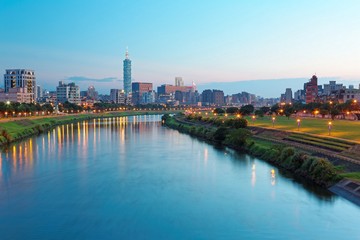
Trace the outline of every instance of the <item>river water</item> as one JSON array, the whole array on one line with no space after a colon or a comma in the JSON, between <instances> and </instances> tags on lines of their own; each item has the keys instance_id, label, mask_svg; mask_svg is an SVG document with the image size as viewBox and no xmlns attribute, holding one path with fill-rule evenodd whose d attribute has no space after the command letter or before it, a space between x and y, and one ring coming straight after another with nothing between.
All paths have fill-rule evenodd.
<instances>
[{"instance_id":1,"label":"river water","mask_svg":"<svg viewBox=\"0 0 360 240\"><path fill-rule=\"evenodd\" d=\"M0 239L360 239L359 223L360 217L360 207L321 188L294 180L290 175L265 162L247 155L238 154L231 150L218 148L160 125L160 116L138 116L86 121L60 126L48 132L3 149L0 156Z\"/></svg>"}]
</instances>

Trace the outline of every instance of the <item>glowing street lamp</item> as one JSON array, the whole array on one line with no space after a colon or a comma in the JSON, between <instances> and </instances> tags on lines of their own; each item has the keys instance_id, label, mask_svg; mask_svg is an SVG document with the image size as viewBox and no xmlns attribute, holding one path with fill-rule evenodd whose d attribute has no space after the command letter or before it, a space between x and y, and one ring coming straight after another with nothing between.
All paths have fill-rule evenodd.
<instances>
[{"instance_id":1,"label":"glowing street lamp","mask_svg":"<svg viewBox=\"0 0 360 240\"><path fill-rule=\"evenodd\" d=\"M274 128L275 118L275 117L272 117L272 125Z\"/></svg>"},{"instance_id":2,"label":"glowing street lamp","mask_svg":"<svg viewBox=\"0 0 360 240\"><path fill-rule=\"evenodd\" d=\"M253 124L254 124L256 117L254 114L252 117Z\"/></svg>"},{"instance_id":3,"label":"glowing street lamp","mask_svg":"<svg viewBox=\"0 0 360 240\"><path fill-rule=\"evenodd\" d=\"M301 122L300 118L299 120L298 118L297 120L298 132L300 127Z\"/></svg>"},{"instance_id":4,"label":"glowing street lamp","mask_svg":"<svg viewBox=\"0 0 360 240\"><path fill-rule=\"evenodd\" d=\"M332 128L332 123L330 120L328 123L328 134L330 137Z\"/></svg>"}]
</instances>

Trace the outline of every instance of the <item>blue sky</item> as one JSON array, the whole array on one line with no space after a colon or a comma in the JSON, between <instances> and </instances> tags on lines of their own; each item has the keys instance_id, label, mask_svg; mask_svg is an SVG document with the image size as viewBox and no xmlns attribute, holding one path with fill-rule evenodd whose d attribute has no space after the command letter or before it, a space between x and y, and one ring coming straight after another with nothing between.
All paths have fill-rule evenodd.
<instances>
[{"instance_id":1,"label":"blue sky","mask_svg":"<svg viewBox=\"0 0 360 240\"><path fill-rule=\"evenodd\" d=\"M155 86L164 83L173 83L176 76L182 76L186 84L190 84L193 80L199 85L211 82L229 82L245 80L289 78L289 87L293 86L292 78L310 78L315 72L320 79L330 77L353 81L356 86L360 79L360 1L305 0L249 1L164 1L75 0L50 1L38 0L0 0L0 68L3 73L6 68L29 68L35 70L39 84L51 89L61 80L77 81L82 88L92 85L103 92L115 87L122 88L122 63L127 45L133 64L133 81L153 82ZM255 93L266 96L269 91L260 87ZM283 92L274 86L273 92Z\"/></svg>"}]
</instances>

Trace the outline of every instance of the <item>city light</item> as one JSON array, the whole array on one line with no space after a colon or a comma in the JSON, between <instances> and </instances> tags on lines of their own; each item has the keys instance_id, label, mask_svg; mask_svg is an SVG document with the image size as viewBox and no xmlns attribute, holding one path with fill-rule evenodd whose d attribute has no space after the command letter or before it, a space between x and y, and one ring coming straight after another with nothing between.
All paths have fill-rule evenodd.
<instances>
[{"instance_id":1,"label":"city light","mask_svg":"<svg viewBox=\"0 0 360 240\"><path fill-rule=\"evenodd\" d=\"M302 120L298 119L297 120L298 132L300 128L301 121Z\"/></svg>"},{"instance_id":2,"label":"city light","mask_svg":"<svg viewBox=\"0 0 360 240\"><path fill-rule=\"evenodd\" d=\"M332 123L330 120L328 123L328 134L330 137L332 128Z\"/></svg>"}]
</instances>

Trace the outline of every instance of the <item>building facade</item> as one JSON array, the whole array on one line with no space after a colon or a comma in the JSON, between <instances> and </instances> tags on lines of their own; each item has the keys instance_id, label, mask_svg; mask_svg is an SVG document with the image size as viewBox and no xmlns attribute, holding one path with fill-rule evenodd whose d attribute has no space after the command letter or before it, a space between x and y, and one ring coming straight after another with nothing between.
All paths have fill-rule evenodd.
<instances>
[{"instance_id":1,"label":"building facade","mask_svg":"<svg viewBox=\"0 0 360 240\"><path fill-rule=\"evenodd\" d=\"M310 79L308 83L306 83L306 94L305 92L306 99L306 103L310 103L315 101L318 95L318 86L317 82L318 78L317 79L316 75L313 75L311 79Z\"/></svg>"},{"instance_id":2,"label":"building facade","mask_svg":"<svg viewBox=\"0 0 360 240\"><path fill-rule=\"evenodd\" d=\"M218 105L216 106L220 106L224 105L224 92L221 90L213 90L213 104Z\"/></svg>"},{"instance_id":3,"label":"building facade","mask_svg":"<svg viewBox=\"0 0 360 240\"><path fill-rule=\"evenodd\" d=\"M8 92L6 92L2 89L1 88L0 95L0 102L9 102L28 103L32 103L33 101L33 94L31 93L27 93L27 89L25 88L10 88Z\"/></svg>"},{"instance_id":4,"label":"building facade","mask_svg":"<svg viewBox=\"0 0 360 240\"><path fill-rule=\"evenodd\" d=\"M10 91L10 89L20 88L23 90L15 90L11 92L20 92L28 94L30 94L31 98L31 102L35 102L36 100L36 89L37 91L36 83L36 79L35 74L33 70L25 69L7 69L6 71L5 69L4 80L4 92L6 93Z\"/></svg>"},{"instance_id":5,"label":"building facade","mask_svg":"<svg viewBox=\"0 0 360 240\"><path fill-rule=\"evenodd\" d=\"M121 89L111 89L110 92L110 100L115 103L118 104L125 104L126 102L125 91Z\"/></svg>"},{"instance_id":6,"label":"building facade","mask_svg":"<svg viewBox=\"0 0 360 240\"><path fill-rule=\"evenodd\" d=\"M286 88L285 95L285 103L288 104L292 103L293 98L292 89L290 88Z\"/></svg>"},{"instance_id":7,"label":"building facade","mask_svg":"<svg viewBox=\"0 0 360 240\"><path fill-rule=\"evenodd\" d=\"M128 50L126 50L125 60L123 62L123 75L124 87L124 91L126 96L131 95L132 91L131 76L131 61L129 58Z\"/></svg>"},{"instance_id":8,"label":"building facade","mask_svg":"<svg viewBox=\"0 0 360 240\"><path fill-rule=\"evenodd\" d=\"M72 83L66 84L62 81L60 81L58 87L57 85L56 94L57 103L65 103L66 101L70 103L79 104L81 104L80 91L80 90L79 86L75 85L75 83Z\"/></svg>"},{"instance_id":9,"label":"building facade","mask_svg":"<svg viewBox=\"0 0 360 240\"><path fill-rule=\"evenodd\" d=\"M137 104L143 104L143 97L142 97L144 93L153 91L153 84L151 83L136 82L132 83L132 103L136 105Z\"/></svg>"},{"instance_id":10,"label":"building facade","mask_svg":"<svg viewBox=\"0 0 360 240\"><path fill-rule=\"evenodd\" d=\"M324 84L323 93L325 95L329 95L333 92L335 92L339 90L343 89L343 84L337 84L336 81L329 81L329 84Z\"/></svg>"}]
</instances>

